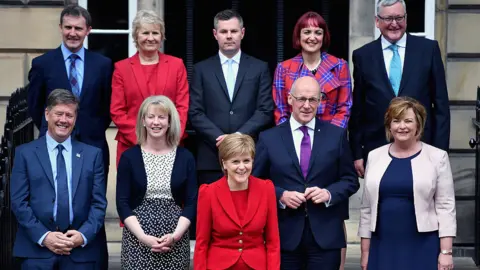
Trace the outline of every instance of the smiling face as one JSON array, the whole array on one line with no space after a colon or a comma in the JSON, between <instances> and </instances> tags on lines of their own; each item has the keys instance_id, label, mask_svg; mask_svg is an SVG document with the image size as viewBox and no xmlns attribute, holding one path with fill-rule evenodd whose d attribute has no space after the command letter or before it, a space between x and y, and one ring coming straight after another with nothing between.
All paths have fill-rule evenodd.
<instances>
[{"instance_id":1,"label":"smiling face","mask_svg":"<svg viewBox=\"0 0 480 270\"><path fill-rule=\"evenodd\" d=\"M149 52L156 51L160 49L162 40L161 29L160 25L152 24L142 24L139 30L138 30L136 42L137 42L138 49L145 52Z\"/></svg>"},{"instance_id":2,"label":"smiling face","mask_svg":"<svg viewBox=\"0 0 480 270\"><path fill-rule=\"evenodd\" d=\"M56 141L60 143L66 140L70 135L74 127L76 119L77 111L77 104L58 104L49 109L48 108L45 110L45 114L46 120L48 124L48 132L51 137Z\"/></svg>"},{"instance_id":3,"label":"smiling face","mask_svg":"<svg viewBox=\"0 0 480 270\"><path fill-rule=\"evenodd\" d=\"M300 44L304 52L313 53L315 53L320 51L322 47L324 35L324 31L322 28L318 27L311 26L306 28L301 29L300 36Z\"/></svg>"},{"instance_id":4,"label":"smiling face","mask_svg":"<svg viewBox=\"0 0 480 270\"><path fill-rule=\"evenodd\" d=\"M320 100L320 87L315 79L308 76L298 78L293 85L294 89L289 95L288 98L288 103L292 108L292 117L298 122L303 125L304 125L311 121L316 115Z\"/></svg>"},{"instance_id":5,"label":"smiling face","mask_svg":"<svg viewBox=\"0 0 480 270\"><path fill-rule=\"evenodd\" d=\"M393 5L389 6L382 6L375 20L376 22L376 26L380 31L382 35L391 43L394 43L401 39L405 33L407 25L406 12L403 5L399 1Z\"/></svg>"},{"instance_id":6,"label":"smiling face","mask_svg":"<svg viewBox=\"0 0 480 270\"><path fill-rule=\"evenodd\" d=\"M143 120L143 124L146 130L146 136L147 140L150 140L166 139L166 135L168 131L169 127L169 114L158 105L150 105L147 110L147 112Z\"/></svg>"},{"instance_id":7,"label":"smiling face","mask_svg":"<svg viewBox=\"0 0 480 270\"><path fill-rule=\"evenodd\" d=\"M62 20L62 23L59 25L62 36L63 42L66 48L67 48L72 52L78 52L82 48L85 38L89 33L92 27L87 26L85 18L81 16L77 16L65 15Z\"/></svg>"},{"instance_id":8,"label":"smiling face","mask_svg":"<svg viewBox=\"0 0 480 270\"><path fill-rule=\"evenodd\" d=\"M248 182L248 178L251 174L253 159L250 154L243 154L234 156L227 160L222 160L224 170L226 171L227 179L228 181L233 183L238 186L241 186Z\"/></svg>"},{"instance_id":9,"label":"smiling face","mask_svg":"<svg viewBox=\"0 0 480 270\"><path fill-rule=\"evenodd\" d=\"M396 143L397 142L413 142L417 141L418 135L418 123L416 119L416 116L413 110L411 108L407 109L402 117L392 119L390 126L390 131Z\"/></svg>"}]
</instances>

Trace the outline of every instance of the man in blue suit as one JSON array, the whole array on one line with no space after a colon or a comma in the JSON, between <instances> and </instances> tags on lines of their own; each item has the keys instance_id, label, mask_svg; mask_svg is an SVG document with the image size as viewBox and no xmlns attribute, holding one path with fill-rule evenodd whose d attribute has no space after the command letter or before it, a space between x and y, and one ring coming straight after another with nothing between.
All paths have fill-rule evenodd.
<instances>
[{"instance_id":1,"label":"man in blue suit","mask_svg":"<svg viewBox=\"0 0 480 270\"><path fill-rule=\"evenodd\" d=\"M44 116L47 98L51 91L58 88L70 90L79 100L80 104L78 116L72 136L75 140L100 148L103 154L103 158L105 179L108 179L109 161L109 150L106 138L106 130L111 123L110 112L112 65L112 61L108 58L85 49L83 43L91 28L92 19L87 10L76 5L69 5L61 13L59 26L63 41L61 46L34 59L29 74L28 109L35 124L39 130L39 136L45 136L47 129L47 123ZM103 260L101 269L108 270L108 255L105 228L102 228L99 236L105 244L103 248Z\"/></svg>"},{"instance_id":2,"label":"man in blue suit","mask_svg":"<svg viewBox=\"0 0 480 270\"><path fill-rule=\"evenodd\" d=\"M107 204L105 190L105 182L102 153L100 149L77 141L71 137L77 117L78 100L69 90L58 89L51 92L47 100L47 106L44 115L48 125L48 130L45 136L16 148L11 178L11 205L19 225L12 255L21 259L22 270L36 269L40 270L61 269L73 270L78 269L92 270L96 268L96 263L100 258L103 244L101 238L96 237L103 225Z\"/></svg>"},{"instance_id":3,"label":"man in blue suit","mask_svg":"<svg viewBox=\"0 0 480 270\"><path fill-rule=\"evenodd\" d=\"M62 44L57 48L33 59L29 77L28 105L29 113L40 132L40 136L44 136L48 128L44 116L44 112L47 98L51 91L58 88L70 90L80 101L80 107L76 124L72 136L77 140L102 149L106 173L108 173L109 157L109 151L105 133L111 122L110 113L112 62L109 58L90 51L83 47L84 40L91 30L92 19L87 10L76 5L70 5L63 10L60 16L60 30L63 40Z\"/></svg>"},{"instance_id":4,"label":"man in blue suit","mask_svg":"<svg viewBox=\"0 0 480 270\"><path fill-rule=\"evenodd\" d=\"M284 270L302 269L338 270L341 262L341 248L346 247L343 225L344 212L342 203L358 190L359 184L355 171L351 154L344 129L315 118L319 103L321 102L320 87L313 77L301 77L295 81L287 101L292 107L292 115L288 121L260 134L257 146L257 152L253 168L253 176L272 180L276 188L276 195L280 205L278 212L281 246L281 265Z\"/></svg>"}]
</instances>

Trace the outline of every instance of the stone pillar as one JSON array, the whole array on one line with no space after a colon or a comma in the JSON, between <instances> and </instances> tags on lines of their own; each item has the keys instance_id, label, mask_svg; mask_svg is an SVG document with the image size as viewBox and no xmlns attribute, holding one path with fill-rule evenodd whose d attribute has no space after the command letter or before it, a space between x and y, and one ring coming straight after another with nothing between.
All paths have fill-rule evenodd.
<instances>
[{"instance_id":1,"label":"stone pillar","mask_svg":"<svg viewBox=\"0 0 480 270\"><path fill-rule=\"evenodd\" d=\"M447 17L448 5L447 0L436 0L435 13L435 39L439 42L439 46L441 51L443 61L446 67L447 37Z\"/></svg>"},{"instance_id":2,"label":"stone pillar","mask_svg":"<svg viewBox=\"0 0 480 270\"><path fill-rule=\"evenodd\" d=\"M352 73L353 71L352 56L352 52L356 49L374 40L374 30L375 0L350 0L349 29L349 66ZM350 243L357 243L361 240L357 236L360 211L361 200L363 192L363 179L359 179L361 186L358 192L351 197L349 205L350 209L350 219L346 221L347 231L347 241Z\"/></svg>"}]
</instances>

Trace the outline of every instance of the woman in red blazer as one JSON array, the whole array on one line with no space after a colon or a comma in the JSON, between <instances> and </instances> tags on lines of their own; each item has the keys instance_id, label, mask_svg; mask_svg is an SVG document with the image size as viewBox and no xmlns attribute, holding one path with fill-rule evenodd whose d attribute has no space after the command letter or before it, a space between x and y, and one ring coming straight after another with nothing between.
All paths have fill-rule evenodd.
<instances>
[{"instance_id":1,"label":"woman in red blazer","mask_svg":"<svg viewBox=\"0 0 480 270\"><path fill-rule=\"evenodd\" d=\"M165 27L162 19L153 11L139 11L133 22L133 36L138 52L133 56L115 63L112 81L112 94L110 110L112 119L119 130L115 138L118 142L117 147L117 166L121 155L126 149L137 144L135 132L136 119L140 105L148 96L161 95L169 97L174 103L180 116L181 128L181 138L183 136L187 119L189 100L188 84L186 70L182 60L159 52L160 47L165 37Z\"/></svg>"},{"instance_id":2,"label":"woman in red blazer","mask_svg":"<svg viewBox=\"0 0 480 270\"><path fill-rule=\"evenodd\" d=\"M277 215L277 204L273 182L269 180L263 180L250 176L255 150L253 139L247 135L237 134L232 134L225 137L219 146L219 155L226 176L211 184L205 184L200 187L197 212L196 243L194 255L194 270L214 270L221 269L244 270L248 269L265 270L280 270L280 242Z\"/></svg>"}]
</instances>

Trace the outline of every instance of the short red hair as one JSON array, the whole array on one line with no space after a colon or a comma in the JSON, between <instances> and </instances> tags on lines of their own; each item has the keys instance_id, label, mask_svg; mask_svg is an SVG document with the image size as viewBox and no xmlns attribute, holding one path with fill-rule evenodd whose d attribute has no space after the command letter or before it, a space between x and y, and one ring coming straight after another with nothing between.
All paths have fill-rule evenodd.
<instances>
[{"instance_id":1,"label":"short red hair","mask_svg":"<svg viewBox=\"0 0 480 270\"><path fill-rule=\"evenodd\" d=\"M322 28L324 32L323 41L321 49L322 52L326 51L330 45L330 34L327 25L325 21L321 15L313 11L309 11L302 15L298 20L294 28L293 35L293 45L294 49L302 50L300 40L300 36L302 28L313 27L317 27Z\"/></svg>"}]
</instances>

